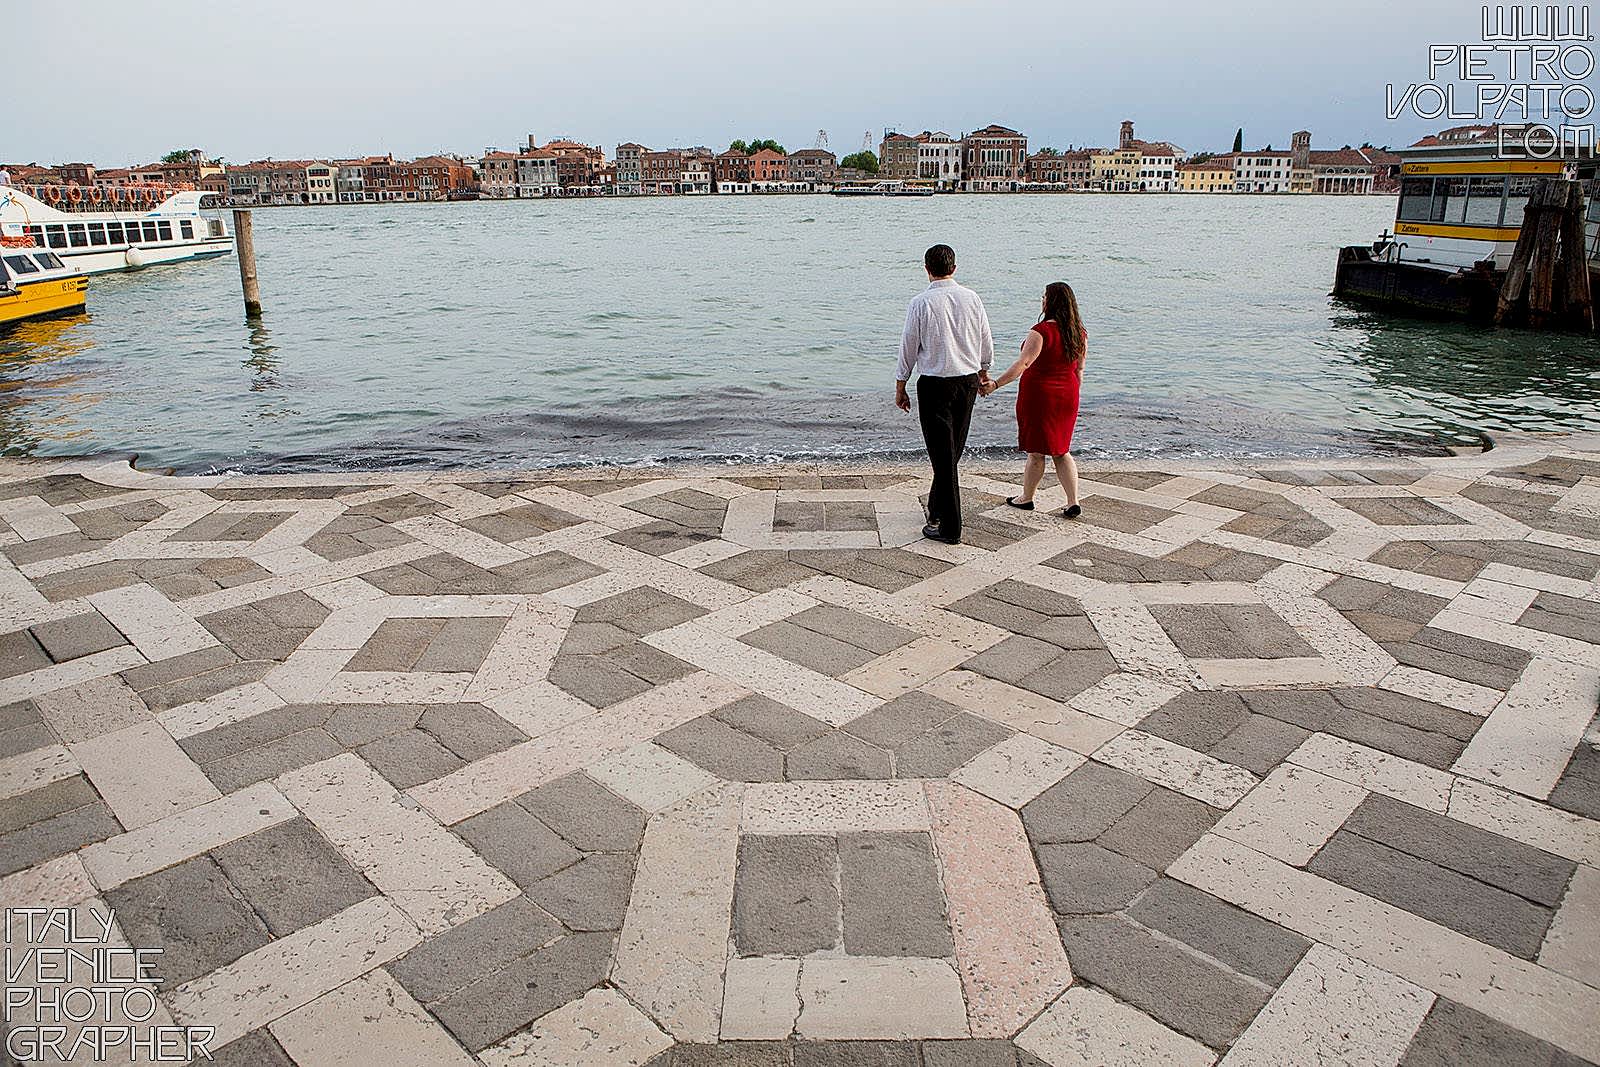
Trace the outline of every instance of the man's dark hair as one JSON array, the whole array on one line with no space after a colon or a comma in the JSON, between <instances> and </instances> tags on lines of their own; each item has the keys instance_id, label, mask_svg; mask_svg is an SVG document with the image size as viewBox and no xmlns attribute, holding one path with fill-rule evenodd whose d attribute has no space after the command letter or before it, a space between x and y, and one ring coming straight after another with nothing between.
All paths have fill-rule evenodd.
<instances>
[{"instance_id":1,"label":"man's dark hair","mask_svg":"<svg viewBox=\"0 0 1600 1067\"><path fill-rule=\"evenodd\" d=\"M936 278L947 277L954 274L956 267L956 257L954 251L950 246L943 244L938 244L931 247L926 251L924 259L926 269L930 275Z\"/></svg>"}]
</instances>

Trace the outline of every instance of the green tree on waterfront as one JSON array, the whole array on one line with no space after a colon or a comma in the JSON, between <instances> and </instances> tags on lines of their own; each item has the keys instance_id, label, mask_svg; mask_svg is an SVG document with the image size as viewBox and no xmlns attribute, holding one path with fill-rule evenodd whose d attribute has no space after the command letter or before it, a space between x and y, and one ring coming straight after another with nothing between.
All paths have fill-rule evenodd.
<instances>
[{"instance_id":1,"label":"green tree on waterfront","mask_svg":"<svg viewBox=\"0 0 1600 1067\"><path fill-rule=\"evenodd\" d=\"M1243 132L1242 127L1237 130L1233 145L1233 153L1241 153L1243 150Z\"/></svg>"},{"instance_id":2,"label":"green tree on waterfront","mask_svg":"<svg viewBox=\"0 0 1600 1067\"><path fill-rule=\"evenodd\" d=\"M879 169L879 162L875 153L867 150L863 150L846 156L840 160L840 166L863 171L875 175Z\"/></svg>"},{"instance_id":3,"label":"green tree on waterfront","mask_svg":"<svg viewBox=\"0 0 1600 1067\"><path fill-rule=\"evenodd\" d=\"M728 150L748 155L766 149L781 155L787 155L787 151L782 144L771 138L752 140L748 142L741 139L732 141Z\"/></svg>"},{"instance_id":4,"label":"green tree on waterfront","mask_svg":"<svg viewBox=\"0 0 1600 1067\"><path fill-rule=\"evenodd\" d=\"M161 162L170 164L185 162L194 157L200 155L200 149L196 148L180 149L170 151L163 156Z\"/></svg>"},{"instance_id":5,"label":"green tree on waterfront","mask_svg":"<svg viewBox=\"0 0 1600 1067\"><path fill-rule=\"evenodd\" d=\"M1055 158L1059 156L1060 152L1056 149L1052 147L1045 147L1038 150L1036 154L1041 157Z\"/></svg>"}]
</instances>

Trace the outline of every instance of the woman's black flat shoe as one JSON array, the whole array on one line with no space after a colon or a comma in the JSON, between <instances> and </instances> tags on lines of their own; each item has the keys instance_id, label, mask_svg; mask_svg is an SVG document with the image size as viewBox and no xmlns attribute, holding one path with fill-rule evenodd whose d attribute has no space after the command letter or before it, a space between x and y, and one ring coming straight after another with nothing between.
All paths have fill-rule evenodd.
<instances>
[{"instance_id":1,"label":"woman's black flat shoe","mask_svg":"<svg viewBox=\"0 0 1600 1067\"><path fill-rule=\"evenodd\" d=\"M1021 510L1028 511L1035 511L1035 506L1033 501L1018 503L1015 497L1007 498L1005 502L1008 506Z\"/></svg>"},{"instance_id":2,"label":"woman's black flat shoe","mask_svg":"<svg viewBox=\"0 0 1600 1067\"><path fill-rule=\"evenodd\" d=\"M1081 515L1082 509L1080 505L1075 504L1066 508L1063 513L1064 517L1068 519L1076 519Z\"/></svg>"}]
</instances>

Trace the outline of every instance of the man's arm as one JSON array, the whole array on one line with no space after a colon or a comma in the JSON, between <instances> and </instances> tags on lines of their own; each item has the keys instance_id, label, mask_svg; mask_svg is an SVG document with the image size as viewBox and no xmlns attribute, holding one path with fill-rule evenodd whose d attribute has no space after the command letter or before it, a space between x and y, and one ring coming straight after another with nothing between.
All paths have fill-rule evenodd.
<instances>
[{"instance_id":1,"label":"man's arm","mask_svg":"<svg viewBox=\"0 0 1600 1067\"><path fill-rule=\"evenodd\" d=\"M920 346L921 330L920 325L919 304L914 302L909 306L903 331L896 373L896 380L903 383L909 380L915 367Z\"/></svg>"},{"instance_id":2,"label":"man's arm","mask_svg":"<svg viewBox=\"0 0 1600 1067\"><path fill-rule=\"evenodd\" d=\"M994 343L990 324L986 309L980 297L976 299L980 323L980 378L988 379L994 356Z\"/></svg>"},{"instance_id":3,"label":"man's arm","mask_svg":"<svg viewBox=\"0 0 1600 1067\"><path fill-rule=\"evenodd\" d=\"M920 346L921 326L918 303L914 301L909 307L903 333L896 373L896 406L903 411L911 411L911 404L906 385L915 367Z\"/></svg>"}]
</instances>

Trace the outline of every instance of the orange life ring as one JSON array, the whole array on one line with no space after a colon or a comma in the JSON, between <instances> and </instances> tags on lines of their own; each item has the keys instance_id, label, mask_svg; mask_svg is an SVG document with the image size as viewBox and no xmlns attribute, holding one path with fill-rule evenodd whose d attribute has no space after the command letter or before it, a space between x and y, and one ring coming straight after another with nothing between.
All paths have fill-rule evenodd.
<instances>
[{"instance_id":1,"label":"orange life ring","mask_svg":"<svg viewBox=\"0 0 1600 1067\"><path fill-rule=\"evenodd\" d=\"M70 183L67 188L67 196L70 202L75 205L81 203L83 190L77 183Z\"/></svg>"},{"instance_id":2,"label":"orange life ring","mask_svg":"<svg viewBox=\"0 0 1600 1067\"><path fill-rule=\"evenodd\" d=\"M59 203L61 199L61 187L52 185L46 187L46 196L49 202L53 203Z\"/></svg>"}]
</instances>

